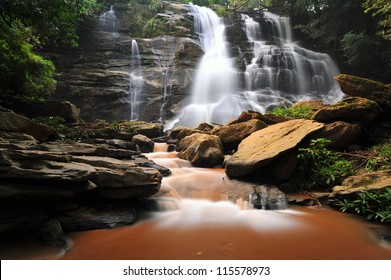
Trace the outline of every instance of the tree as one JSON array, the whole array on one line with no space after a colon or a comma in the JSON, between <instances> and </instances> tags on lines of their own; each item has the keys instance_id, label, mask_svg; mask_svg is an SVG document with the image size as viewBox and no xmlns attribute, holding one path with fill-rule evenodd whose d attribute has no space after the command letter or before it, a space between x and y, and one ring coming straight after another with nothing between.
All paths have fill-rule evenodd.
<instances>
[{"instance_id":1,"label":"tree","mask_svg":"<svg viewBox=\"0 0 391 280\"><path fill-rule=\"evenodd\" d=\"M366 0L362 5L365 9L365 13L371 13L373 17L377 17L379 18L378 23L378 29L379 29L377 34L387 40L391 40L391 2L388 0Z\"/></svg>"},{"instance_id":2,"label":"tree","mask_svg":"<svg viewBox=\"0 0 391 280\"><path fill-rule=\"evenodd\" d=\"M35 96L44 96L49 94L54 91L55 86L54 73L54 66L52 62L39 56L35 51L44 46L56 46L64 44L75 46L77 42L76 30L81 16L90 13L95 4L95 0L2 0L0 6L0 92L5 92L10 91L20 94Z\"/></svg>"}]
</instances>

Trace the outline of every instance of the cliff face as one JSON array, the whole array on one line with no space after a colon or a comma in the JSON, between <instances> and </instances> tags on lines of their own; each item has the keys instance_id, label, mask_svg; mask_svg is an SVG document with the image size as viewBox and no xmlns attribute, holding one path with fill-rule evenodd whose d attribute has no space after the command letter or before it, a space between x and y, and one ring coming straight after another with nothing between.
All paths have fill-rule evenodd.
<instances>
[{"instance_id":1,"label":"cliff face","mask_svg":"<svg viewBox=\"0 0 391 280\"><path fill-rule=\"evenodd\" d=\"M59 49L54 53L50 54L56 65L57 88L53 98L69 100L81 109L83 119L97 119L116 120L129 119L135 107L131 103L137 103L138 119L150 121L167 118L172 114L176 104L186 96L198 61L203 52L199 46L196 34L192 30L193 26L192 17L188 12L185 5L168 2L164 2L165 12L157 15L176 28L167 35L150 38L133 38L128 35L130 23L126 16L133 12L128 5L128 1L117 1L113 6L112 10L118 22L117 28L118 32L105 31L100 22L100 15L93 16L82 22L79 29L80 45L75 49ZM132 99L132 72L136 68L143 78L137 99ZM137 67L132 60L132 40L136 40L138 46L141 61Z\"/></svg>"}]
</instances>

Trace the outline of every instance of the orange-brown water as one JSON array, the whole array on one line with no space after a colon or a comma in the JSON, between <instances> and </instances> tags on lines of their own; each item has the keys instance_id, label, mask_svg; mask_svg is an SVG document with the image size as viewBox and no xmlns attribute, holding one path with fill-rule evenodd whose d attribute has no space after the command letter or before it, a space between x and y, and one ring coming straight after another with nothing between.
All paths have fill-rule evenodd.
<instances>
[{"instance_id":1,"label":"orange-brown water","mask_svg":"<svg viewBox=\"0 0 391 280\"><path fill-rule=\"evenodd\" d=\"M167 153L159 151L148 156L155 161L171 169L173 175L163 179L161 191L156 197L164 211L151 213L149 218L132 225L109 230L95 230L68 234L67 237L70 242L70 249L66 252L60 252L29 243L18 247L14 245L2 247L1 258L100 259L391 259L391 244L378 239L370 227L375 227L358 218L323 207L294 207L287 210L267 211L252 209L248 201L248 196L252 189L252 185L228 179L222 169L212 169L192 168L188 162L176 158L176 153Z\"/></svg>"}]
</instances>

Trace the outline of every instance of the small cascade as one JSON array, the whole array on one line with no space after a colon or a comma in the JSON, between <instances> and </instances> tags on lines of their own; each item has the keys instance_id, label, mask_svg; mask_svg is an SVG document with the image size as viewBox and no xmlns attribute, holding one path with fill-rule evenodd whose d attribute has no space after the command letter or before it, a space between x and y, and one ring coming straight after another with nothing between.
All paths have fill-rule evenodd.
<instances>
[{"instance_id":1,"label":"small cascade","mask_svg":"<svg viewBox=\"0 0 391 280\"><path fill-rule=\"evenodd\" d=\"M131 71L129 75L130 85L129 94L130 92L131 115L130 119L133 120L138 119L139 107L139 97L142 89L143 83L143 78L141 69L140 65L141 63L141 59L138 46L137 41L133 39L131 47Z\"/></svg>"},{"instance_id":2,"label":"small cascade","mask_svg":"<svg viewBox=\"0 0 391 280\"><path fill-rule=\"evenodd\" d=\"M113 6L111 6L109 11L104 12L106 13L101 14L99 20L99 24L100 30L107 32L115 33L119 33L118 32L119 21L115 15L113 8Z\"/></svg>"},{"instance_id":3,"label":"small cascade","mask_svg":"<svg viewBox=\"0 0 391 280\"><path fill-rule=\"evenodd\" d=\"M228 55L227 45L224 34L225 27L222 21L213 11L208 8L190 4L191 11L194 16L194 24L195 30L199 37L201 46L205 53L200 62L195 76L189 104L185 107L180 115L178 124L195 127L202 122L206 122L225 123L231 119L238 116L241 111L232 93L237 86L237 73L233 65L233 61Z\"/></svg>"},{"instance_id":4,"label":"small cascade","mask_svg":"<svg viewBox=\"0 0 391 280\"><path fill-rule=\"evenodd\" d=\"M155 58L161 74L161 94L160 103L161 103L159 115L159 121L164 120L168 111L166 101L167 103L167 98L171 93L176 64L175 63L175 55L177 47L177 43L175 38L170 36L161 36L160 40L155 40L152 44L153 53L155 54Z\"/></svg>"},{"instance_id":5,"label":"small cascade","mask_svg":"<svg viewBox=\"0 0 391 280\"><path fill-rule=\"evenodd\" d=\"M282 105L290 105L297 100L319 99L329 102L335 102L341 98L342 93L333 78L339 71L336 65L327 54L317 53L303 48L292 42L292 29L289 22L289 18L275 15L269 12L263 12L263 18L258 22L247 15L242 15L242 18L245 22L246 31L249 41L253 43L253 59L247 66L244 74L245 96L252 108L263 113L271 106Z\"/></svg>"}]
</instances>

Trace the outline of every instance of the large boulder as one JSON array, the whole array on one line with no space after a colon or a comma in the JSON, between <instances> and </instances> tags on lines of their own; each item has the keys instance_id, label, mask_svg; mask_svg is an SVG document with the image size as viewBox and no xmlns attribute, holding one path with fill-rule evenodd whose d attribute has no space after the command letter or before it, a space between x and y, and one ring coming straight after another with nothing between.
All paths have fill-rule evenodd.
<instances>
[{"instance_id":1,"label":"large boulder","mask_svg":"<svg viewBox=\"0 0 391 280\"><path fill-rule=\"evenodd\" d=\"M214 167L219 165L223 163L224 158L222 145L220 140L218 136L199 133L195 133L182 139L178 145L179 150L178 157L190 161L194 166L205 167Z\"/></svg>"},{"instance_id":2,"label":"large boulder","mask_svg":"<svg viewBox=\"0 0 391 280\"><path fill-rule=\"evenodd\" d=\"M365 98L357 97L350 97L340 101L335 104L328 106L324 107L316 112L312 118L313 119L319 122L331 123L336 121L357 122L366 125L373 121L379 112L379 107L377 103L371 100Z\"/></svg>"},{"instance_id":3,"label":"large boulder","mask_svg":"<svg viewBox=\"0 0 391 280\"><path fill-rule=\"evenodd\" d=\"M226 125L216 128L212 130L212 134L218 136L224 148L224 151L236 150L240 142L254 132L267 127L265 123L258 119L252 119L247 121L234 124Z\"/></svg>"},{"instance_id":4,"label":"large boulder","mask_svg":"<svg viewBox=\"0 0 391 280\"><path fill-rule=\"evenodd\" d=\"M340 85L342 91L346 94L350 96L357 97L363 97L375 101L383 110L391 111L391 84L384 84L380 82L355 76L343 74L338 75L334 78Z\"/></svg>"},{"instance_id":5,"label":"large boulder","mask_svg":"<svg viewBox=\"0 0 391 280\"><path fill-rule=\"evenodd\" d=\"M253 172L269 163L278 157L286 153L294 148L307 136L323 127L323 124L309 120L300 119L296 120L292 120L273 125L253 133L241 142L237 151L226 163L225 170L228 176L236 177L245 175Z\"/></svg>"},{"instance_id":6,"label":"large boulder","mask_svg":"<svg viewBox=\"0 0 391 280\"><path fill-rule=\"evenodd\" d=\"M15 113L7 109L0 107L0 131L13 132L24 133L32 136L36 139L40 141L46 141L55 139L57 135L56 131L52 128L46 125L36 123L25 117Z\"/></svg>"}]
</instances>

